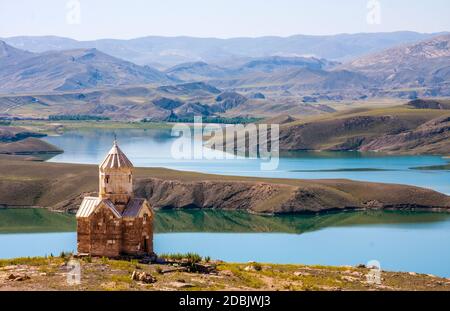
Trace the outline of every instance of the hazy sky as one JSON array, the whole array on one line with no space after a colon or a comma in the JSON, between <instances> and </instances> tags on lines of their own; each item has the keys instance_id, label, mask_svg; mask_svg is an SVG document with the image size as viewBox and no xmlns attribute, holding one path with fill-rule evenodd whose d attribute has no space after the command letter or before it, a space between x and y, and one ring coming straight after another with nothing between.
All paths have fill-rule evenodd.
<instances>
[{"instance_id":1,"label":"hazy sky","mask_svg":"<svg viewBox=\"0 0 450 311\"><path fill-rule=\"evenodd\" d=\"M450 31L450 0L254 0L27 0L0 0L0 38L21 35L58 35L82 40L104 38L131 38L150 35L173 36L219 37L223 38L247 36L251 37L269 35L287 36L295 34L327 34L408 30L422 32L431 32ZM78 15L78 2L80 8ZM378 3L380 10L378 14Z\"/></svg>"}]
</instances>

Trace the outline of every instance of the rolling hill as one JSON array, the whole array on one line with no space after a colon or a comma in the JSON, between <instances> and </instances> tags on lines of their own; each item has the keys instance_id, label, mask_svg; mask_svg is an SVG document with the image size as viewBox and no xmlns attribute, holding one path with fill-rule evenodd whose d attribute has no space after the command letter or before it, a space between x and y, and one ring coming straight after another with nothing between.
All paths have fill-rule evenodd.
<instances>
[{"instance_id":1,"label":"rolling hill","mask_svg":"<svg viewBox=\"0 0 450 311\"><path fill-rule=\"evenodd\" d=\"M15 64L20 61L33 55L33 53L18 49L11 46L2 41L0 41L0 65L2 66L6 66L6 64Z\"/></svg>"},{"instance_id":2,"label":"rolling hill","mask_svg":"<svg viewBox=\"0 0 450 311\"><path fill-rule=\"evenodd\" d=\"M0 95L0 119L25 118L46 118L50 116L83 115L107 117L113 120L129 120L138 121L143 119L155 121L163 121L171 117L183 118L190 117L195 113L205 116L215 115L229 117L245 117L250 116L261 117L277 115L283 112L295 115L323 114L334 110L324 104L305 104L299 99L287 97L279 99L273 98L250 98L253 93L249 94L222 90L203 82L193 82L161 86L126 86L100 89L58 92L43 94L36 93Z\"/></svg>"},{"instance_id":3,"label":"rolling hill","mask_svg":"<svg viewBox=\"0 0 450 311\"><path fill-rule=\"evenodd\" d=\"M306 150L351 151L371 151L395 153L430 154L450 154L450 111L438 108L432 109L415 108L409 104L397 107L378 109L368 109L339 112L309 121L296 121L282 125L280 132L280 149L285 151Z\"/></svg>"},{"instance_id":4,"label":"rolling hill","mask_svg":"<svg viewBox=\"0 0 450 311\"><path fill-rule=\"evenodd\" d=\"M194 81L222 80L244 81L254 78L277 73L282 74L288 70L303 69L319 70L334 67L340 63L312 57L290 57L272 56L268 57L255 58L238 66L222 67L204 62L186 63L180 64L164 71L172 77L182 80Z\"/></svg>"}]
</instances>

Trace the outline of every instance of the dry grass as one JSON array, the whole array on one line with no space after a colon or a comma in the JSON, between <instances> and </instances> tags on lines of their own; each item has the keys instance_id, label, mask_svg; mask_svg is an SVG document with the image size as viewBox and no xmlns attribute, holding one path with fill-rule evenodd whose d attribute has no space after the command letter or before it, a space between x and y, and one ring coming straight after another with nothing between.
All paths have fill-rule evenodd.
<instances>
[{"instance_id":1,"label":"dry grass","mask_svg":"<svg viewBox=\"0 0 450 311\"><path fill-rule=\"evenodd\" d=\"M62 258L21 258L5 261L0 261L0 290L91 290L114 291L133 290L246 290L297 291L316 290L324 291L345 290L450 290L450 280L427 275L408 273L382 272L382 283L378 285L368 283L366 277L369 270L365 268L261 264L259 270L250 269L251 264L244 264L216 262L218 271L214 274L205 274L182 272L158 273L158 271L170 268L165 265L151 265L141 264L137 266L135 262L108 260L93 257L92 262L80 261L82 274L80 285L70 286L66 281L67 269ZM131 274L134 270L147 272L156 278L156 282L151 284L145 284L131 279ZM6 279L10 274L21 275L27 274L31 279L23 281L10 281Z\"/></svg>"}]
</instances>

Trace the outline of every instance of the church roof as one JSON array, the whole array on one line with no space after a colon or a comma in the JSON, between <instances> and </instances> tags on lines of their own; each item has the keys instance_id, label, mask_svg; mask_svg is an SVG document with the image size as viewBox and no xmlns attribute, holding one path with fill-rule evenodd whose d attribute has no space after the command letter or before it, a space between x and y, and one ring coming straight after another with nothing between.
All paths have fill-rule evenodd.
<instances>
[{"instance_id":1,"label":"church roof","mask_svg":"<svg viewBox=\"0 0 450 311\"><path fill-rule=\"evenodd\" d=\"M122 215L122 217L138 217L141 210L145 201L145 199L139 198L134 198L129 201Z\"/></svg>"},{"instance_id":2,"label":"church roof","mask_svg":"<svg viewBox=\"0 0 450 311\"><path fill-rule=\"evenodd\" d=\"M107 199L103 200L97 197L85 197L82 202L77 212L76 217L78 218L82 218L89 217L96 209L101 203L104 203L113 213L116 217L121 218L121 214L117 210L114 205L111 201Z\"/></svg>"},{"instance_id":3,"label":"church roof","mask_svg":"<svg viewBox=\"0 0 450 311\"><path fill-rule=\"evenodd\" d=\"M118 168L116 169L123 168L133 168L133 164L131 162L119 147L116 141L115 140L113 146L104 160L100 165L100 168L105 169Z\"/></svg>"}]
</instances>

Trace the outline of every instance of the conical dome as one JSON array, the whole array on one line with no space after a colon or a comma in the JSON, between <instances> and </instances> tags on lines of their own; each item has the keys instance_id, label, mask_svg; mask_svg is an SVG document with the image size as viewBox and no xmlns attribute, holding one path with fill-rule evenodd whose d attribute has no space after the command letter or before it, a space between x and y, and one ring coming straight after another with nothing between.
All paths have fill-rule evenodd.
<instances>
[{"instance_id":1,"label":"conical dome","mask_svg":"<svg viewBox=\"0 0 450 311\"><path fill-rule=\"evenodd\" d=\"M114 169L133 168L133 164L131 162L123 152L118 146L116 141L115 139L113 146L104 160L100 165L100 169Z\"/></svg>"}]
</instances>

